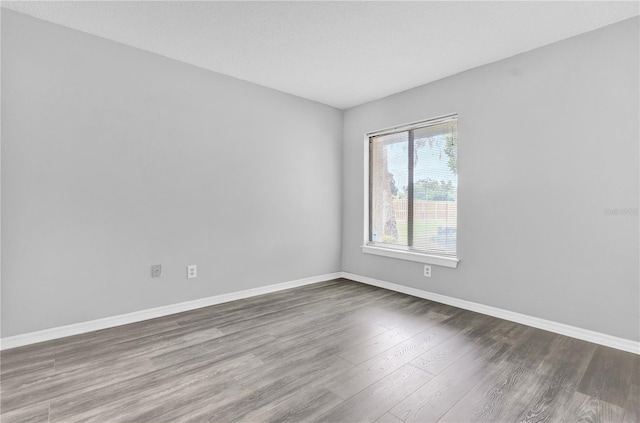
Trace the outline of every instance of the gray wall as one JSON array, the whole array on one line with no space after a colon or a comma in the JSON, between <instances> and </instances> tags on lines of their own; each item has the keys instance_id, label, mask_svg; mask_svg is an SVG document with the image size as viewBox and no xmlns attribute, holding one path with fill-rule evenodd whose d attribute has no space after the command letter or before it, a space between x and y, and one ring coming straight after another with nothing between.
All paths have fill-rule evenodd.
<instances>
[{"instance_id":1,"label":"gray wall","mask_svg":"<svg viewBox=\"0 0 640 423\"><path fill-rule=\"evenodd\" d=\"M220 294L340 271L342 111L221 75L3 9L2 26L2 336L8 336ZM150 279L150 264L163 264L164 275L159 279ZM199 278L186 280L187 264L198 264Z\"/></svg>"},{"instance_id":2,"label":"gray wall","mask_svg":"<svg viewBox=\"0 0 640 423\"><path fill-rule=\"evenodd\" d=\"M350 272L633 340L640 340L639 243L638 216L607 216L604 208L637 208L639 204L639 19L635 18L345 111L343 159L343 271ZM450 113L459 112L459 266L456 270L434 266L431 279L422 277L422 264L363 254L360 249L363 237L363 134L373 130Z\"/></svg>"}]
</instances>

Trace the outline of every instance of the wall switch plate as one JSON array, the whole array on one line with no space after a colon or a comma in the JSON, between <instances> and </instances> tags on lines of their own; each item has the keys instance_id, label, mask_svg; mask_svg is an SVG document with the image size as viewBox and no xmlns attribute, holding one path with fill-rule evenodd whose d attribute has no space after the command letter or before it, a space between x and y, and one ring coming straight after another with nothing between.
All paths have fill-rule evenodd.
<instances>
[{"instance_id":1,"label":"wall switch plate","mask_svg":"<svg viewBox=\"0 0 640 423\"><path fill-rule=\"evenodd\" d=\"M161 276L162 269L161 271L161 265L152 265L151 268L151 277L153 278L157 278Z\"/></svg>"},{"instance_id":2,"label":"wall switch plate","mask_svg":"<svg viewBox=\"0 0 640 423\"><path fill-rule=\"evenodd\" d=\"M431 266L429 265L425 265L424 268L424 276L427 277L431 277Z\"/></svg>"},{"instance_id":3,"label":"wall switch plate","mask_svg":"<svg viewBox=\"0 0 640 423\"><path fill-rule=\"evenodd\" d=\"M197 266L195 265L191 265L187 266L187 278L189 279L198 277L197 276Z\"/></svg>"}]
</instances>

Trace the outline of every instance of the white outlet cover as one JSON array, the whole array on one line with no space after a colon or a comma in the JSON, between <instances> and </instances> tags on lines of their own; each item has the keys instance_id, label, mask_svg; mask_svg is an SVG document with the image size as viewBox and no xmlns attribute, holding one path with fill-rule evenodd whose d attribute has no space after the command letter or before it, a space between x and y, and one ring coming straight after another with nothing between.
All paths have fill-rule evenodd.
<instances>
[{"instance_id":1,"label":"white outlet cover","mask_svg":"<svg viewBox=\"0 0 640 423\"><path fill-rule=\"evenodd\" d=\"M431 266L429 265L425 265L424 268L424 276L427 277L431 277Z\"/></svg>"},{"instance_id":2,"label":"white outlet cover","mask_svg":"<svg viewBox=\"0 0 640 423\"><path fill-rule=\"evenodd\" d=\"M187 278L189 279L198 277L197 276L197 265L190 265L188 266L187 267Z\"/></svg>"}]
</instances>

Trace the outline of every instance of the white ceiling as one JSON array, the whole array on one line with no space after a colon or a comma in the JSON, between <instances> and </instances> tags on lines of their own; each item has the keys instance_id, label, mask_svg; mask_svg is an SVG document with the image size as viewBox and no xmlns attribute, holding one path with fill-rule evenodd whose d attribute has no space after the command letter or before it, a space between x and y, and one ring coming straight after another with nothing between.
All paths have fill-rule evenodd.
<instances>
[{"instance_id":1,"label":"white ceiling","mask_svg":"<svg viewBox=\"0 0 640 423\"><path fill-rule=\"evenodd\" d=\"M348 108L610 24L639 14L640 4L636 1L610 2L579 1L405 2L340 2L318 1L305 2L129 1L24 1L20 2L2 1L3 7L238 78L340 108Z\"/></svg>"}]
</instances>

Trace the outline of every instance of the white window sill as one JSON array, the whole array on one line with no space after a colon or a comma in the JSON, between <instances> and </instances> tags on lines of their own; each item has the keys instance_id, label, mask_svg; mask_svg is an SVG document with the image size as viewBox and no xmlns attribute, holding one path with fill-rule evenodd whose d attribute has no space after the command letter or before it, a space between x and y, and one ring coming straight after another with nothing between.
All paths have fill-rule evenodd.
<instances>
[{"instance_id":1,"label":"white window sill","mask_svg":"<svg viewBox=\"0 0 640 423\"><path fill-rule=\"evenodd\" d=\"M376 255L399 259L417 262L434 265L452 268L456 268L459 262L459 259L452 257L432 255L412 252L410 251L397 250L372 246L368 245L364 245L361 247L363 253Z\"/></svg>"}]
</instances>

